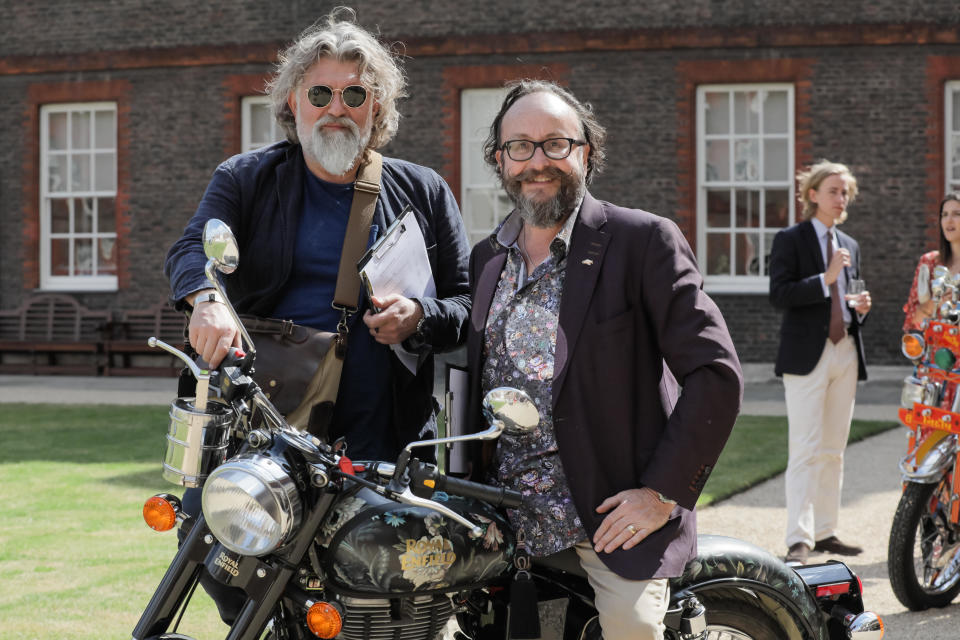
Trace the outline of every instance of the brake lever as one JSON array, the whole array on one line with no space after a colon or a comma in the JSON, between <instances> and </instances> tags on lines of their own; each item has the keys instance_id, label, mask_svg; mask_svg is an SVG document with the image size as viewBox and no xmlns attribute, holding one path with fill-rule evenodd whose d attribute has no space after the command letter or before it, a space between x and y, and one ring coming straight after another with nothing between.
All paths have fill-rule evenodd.
<instances>
[{"instance_id":1,"label":"brake lever","mask_svg":"<svg viewBox=\"0 0 960 640\"><path fill-rule=\"evenodd\" d=\"M415 506L425 507L439 512L468 528L472 536L477 538L483 535L483 529L447 507L432 500L418 497L411 492L408 485L402 492L391 491L394 499L401 502Z\"/></svg>"}]
</instances>

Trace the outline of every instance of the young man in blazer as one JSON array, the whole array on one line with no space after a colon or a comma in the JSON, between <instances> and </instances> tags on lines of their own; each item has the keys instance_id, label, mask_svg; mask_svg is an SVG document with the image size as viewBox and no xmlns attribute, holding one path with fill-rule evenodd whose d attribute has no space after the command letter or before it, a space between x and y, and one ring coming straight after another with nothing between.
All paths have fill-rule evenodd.
<instances>
[{"instance_id":1,"label":"young man in blazer","mask_svg":"<svg viewBox=\"0 0 960 640\"><path fill-rule=\"evenodd\" d=\"M474 247L469 268L473 305L468 331L468 362L471 373L471 413L475 429L483 428L478 404L484 392L503 384L527 390L539 408L541 420L533 435L502 435L486 467L487 479L523 491L525 506L509 513L514 526L525 533L530 554L543 557L573 547L595 590L600 623L606 640L661 638L669 595L667 578L679 575L696 550L694 505L736 419L742 394L742 375L732 341L718 308L704 292L693 254L676 225L665 218L595 200L586 190L587 179L603 164L604 131L589 108L553 82L521 81L510 90L491 128L484 153L517 206L495 233Z\"/></svg>"},{"instance_id":2,"label":"young man in blazer","mask_svg":"<svg viewBox=\"0 0 960 640\"><path fill-rule=\"evenodd\" d=\"M774 373L783 377L789 425L789 454L786 483L788 563L805 564L811 550L843 555L859 555L861 548L839 541L837 534L842 483L843 457L853 412L857 380L867 379L860 327L872 304L868 291L851 298L852 308L844 298L851 280L860 279L860 251L856 240L836 228L847 218L847 207L857 194L857 182L846 166L824 160L798 175L798 188L805 220L776 234L770 256L770 301L783 311L781 338Z\"/></svg>"}]
</instances>

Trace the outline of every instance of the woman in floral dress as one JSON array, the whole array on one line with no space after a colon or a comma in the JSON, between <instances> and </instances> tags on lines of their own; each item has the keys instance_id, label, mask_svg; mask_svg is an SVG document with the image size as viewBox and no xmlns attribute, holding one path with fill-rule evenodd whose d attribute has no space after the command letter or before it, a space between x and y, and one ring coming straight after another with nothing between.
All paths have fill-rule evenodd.
<instances>
[{"instance_id":1,"label":"woman in floral dress","mask_svg":"<svg viewBox=\"0 0 960 640\"><path fill-rule=\"evenodd\" d=\"M939 265L947 266L952 274L960 273L960 192L949 192L941 202L939 212L939 249L923 254L919 261L907 301L903 308L905 319L903 327L904 332L920 329L923 321L932 315L934 308L934 302L931 295L930 288L934 268Z\"/></svg>"}]
</instances>

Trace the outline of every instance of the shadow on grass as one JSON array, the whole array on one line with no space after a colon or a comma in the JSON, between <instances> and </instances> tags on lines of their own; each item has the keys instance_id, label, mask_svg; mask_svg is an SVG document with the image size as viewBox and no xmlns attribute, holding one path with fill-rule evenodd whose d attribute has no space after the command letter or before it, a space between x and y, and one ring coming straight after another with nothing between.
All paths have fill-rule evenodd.
<instances>
[{"instance_id":1,"label":"shadow on grass","mask_svg":"<svg viewBox=\"0 0 960 640\"><path fill-rule=\"evenodd\" d=\"M165 491L179 494L183 491L182 487L164 481L161 476L161 463L157 462L155 467L146 470L113 476L99 481L100 483L108 485L117 485L152 492Z\"/></svg>"},{"instance_id":2,"label":"shadow on grass","mask_svg":"<svg viewBox=\"0 0 960 640\"><path fill-rule=\"evenodd\" d=\"M165 436L169 425L168 408L153 406L146 407L109 405L58 405L6 404L0 415L0 431L4 438L4 445L0 450L0 464L33 461L67 462L75 464L117 462L159 462L165 452Z\"/></svg>"},{"instance_id":3,"label":"shadow on grass","mask_svg":"<svg viewBox=\"0 0 960 640\"><path fill-rule=\"evenodd\" d=\"M740 415L737 420L732 433L697 503L701 507L719 502L778 475L786 469L788 452L787 420L785 416L758 416ZM898 426L897 422L853 420L848 443L855 442Z\"/></svg>"}]
</instances>

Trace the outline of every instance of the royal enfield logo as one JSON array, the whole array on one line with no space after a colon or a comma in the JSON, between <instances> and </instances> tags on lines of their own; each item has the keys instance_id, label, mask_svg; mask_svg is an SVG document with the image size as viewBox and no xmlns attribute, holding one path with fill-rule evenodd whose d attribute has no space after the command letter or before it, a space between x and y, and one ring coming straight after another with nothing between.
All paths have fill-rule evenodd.
<instances>
[{"instance_id":1,"label":"royal enfield logo","mask_svg":"<svg viewBox=\"0 0 960 640\"><path fill-rule=\"evenodd\" d=\"M216 559L215 558L214 564L226 571L233 576L237 577L239 573L239 569L238 562L222 551L221 551Z\"/></svg>"},{"instance_id":2,"label":"royal enfield logo","mask_svg":"<svg viewBox=\"0 0 960 640\"><path fill-rule=\"evenodd\" d=\"M444 580L447 572L457 559L451 541L438 535L431 538L423 535L419 540L409 539L404 540L406 550L399 557L403 577L413 583L417 589L427 585L434 585Z\"/></svg>"}]
</instances>

